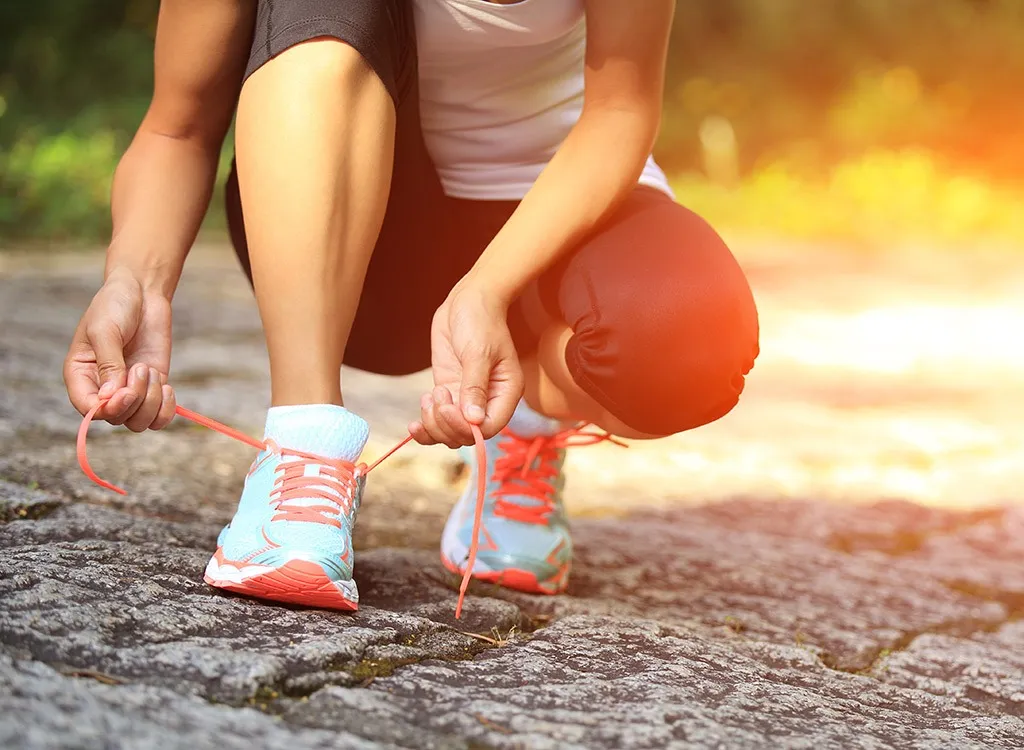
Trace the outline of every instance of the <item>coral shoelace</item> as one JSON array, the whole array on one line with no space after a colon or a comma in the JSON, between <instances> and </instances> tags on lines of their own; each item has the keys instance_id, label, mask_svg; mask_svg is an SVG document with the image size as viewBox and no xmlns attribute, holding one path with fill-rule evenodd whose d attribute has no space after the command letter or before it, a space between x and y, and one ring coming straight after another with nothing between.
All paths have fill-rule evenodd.
<instances>
[{"instance_id":1,"label":"coral shoelace","mask_svg":"<svg viewBox=\"0 0 1024 750\"><path fill-rule=\"evenodd\" d=\"M587 432L585 425L558 432L553 435L543 435L530 438L520 436L506 429L501 435L500 446L504 453L495 463L493 478L499 485L496 493L495 514L516 521L529 524L546 525L554 507L553 495L555 489L552 482L558 474L556 465L559 450L569 447L590 445L608 441L624 447L624 443L605 433ZM517 496L529 498L538 502L525 505L510 499Z\"/></svg>"},{"instance_id":2,"label":"coral shoelace","mask_svg":"<svg viewBox=\"0 0 1024 750\"><path fill-rule=\"evenodd\" d=\"M338 508L347 513L351 511L354 500L353 486L366 468L362 465L357 466L342 460L330 460L307 453L281 448L268 439L266 445L274 454L291 458L278 464L276 471L277 475L271 493L271 502L276 511L273 521L291 521L321 523L341 529L341 523L337 516ZM327 501L330 505L312 504L290 501L304 501L317 498ZM307 475L307 469L310 465L316 467L315 474Z\"/></svg>"},{"instance_id":3,"label":"coral shoelace","mask_svg":"<svg viewBox=\"0 0 1024 750\"><path fill-rule=\"evenodd\" d=\"M200 414L178 406L176 415L239 441L259 450L274 449L281 454L294 456L296 460L288 462L275 484L277 495L274 499L278 513L291 520L331 522L322 514L326 511L334 513L334 507L287 505L289 500L314 497L338 502L333 496L318 487L334 488L333 481L350 488L353 479L367 474L412 440L411 436L406 437L368 467L364 464L353 465L293 451L283 450ZM455 616L459 620L476 559L486 490L486 473L477 471L477 500L474 518L473 539L468 554L467 565L460 587ZM88 429L96 414L107 402L102 400L84 416L77 435L77 458L82 471L97 485L123 495L127 494L125 490L99 477L93 470L87 459L86 444ZM474 447L478 466L486 466L486 451L483 437L478 426L471 425L475 443ZM311 463L328 467L327 477L304 477L305 466ZM343 497L348 497L348 492L340 492Z\"/></svg>"}]
</instances>

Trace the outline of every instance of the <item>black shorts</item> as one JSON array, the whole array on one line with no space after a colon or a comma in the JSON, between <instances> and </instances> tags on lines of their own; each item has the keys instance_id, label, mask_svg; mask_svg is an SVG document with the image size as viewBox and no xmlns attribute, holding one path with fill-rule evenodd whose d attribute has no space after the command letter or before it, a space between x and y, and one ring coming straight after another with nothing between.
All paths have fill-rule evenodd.
<instances>
[{"instance_id":1,"label":"black shorts","mask_svg":"<svg viewBox=\"0 0 1024 750\"><path fill-rule=\"evenodd\" d=\"M702 219L653 188L637 187L627 201L594 232L532 285L527 293L551 317L564 321L574 332L566 351L566 364L578 385L617 418L638 431L667 435L704 424L725 415L736 404L758 351L758 319L748 282L724 242ZM446 196L426 148L420 126L414 28L410 3L403 0L259 0L258 21L249 72L294 44L314 38L335 37L356 49L377 73L395 101L397 113L394 169L386 216L371 260L345 355L346 366L398 376L430 367L430 327L433 313L469 269L517 206L515 201L473 201ZM225 193L232 239L246 273L250 273L237 179L233 170ZM536 347L537 333L528 305L517 302L510 311L509 324L521 357Z\"/></svg>"},{"instance_id":2,"label":"black shorts","mask_svg":"<svg viewBox=\"0 0 1024 750\"><path fill-rule=\"evenodd\" d=\"M257 14L253 46L245 74L246 78L269 60L292 46L319 37L332 37L344 42L360 53L381 80L396 104L407 95L403 88L415 77L415 46L406 42L414 39L411 0L258 0Z\"/></svg>"}]
</instances>

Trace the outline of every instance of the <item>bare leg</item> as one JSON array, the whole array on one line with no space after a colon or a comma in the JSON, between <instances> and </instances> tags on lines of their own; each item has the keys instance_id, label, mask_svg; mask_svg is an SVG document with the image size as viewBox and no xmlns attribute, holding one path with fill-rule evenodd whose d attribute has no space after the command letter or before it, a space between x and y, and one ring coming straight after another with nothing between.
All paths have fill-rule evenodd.
<instances>
[{"instance_id":1,"label":"bare leg","mask_svg":"<svg viewBox=\"0 0 1024 750\"><path fill-rule=\"evenodd\" d=\"M617 436L636 439L653 439L661 436L638 432L613 416L574 382L565 361L566 344L574 333L564 322L548 325L541 337L536 353L522 362L525 379L525 397L528 404L536 411L554 419L592 423Z\"/></svg>"},{"instance_id":2,"label":"bare leg","mask_svg":"<svg viewBox=\"0 0 1024 750\"><path fill-rule=\"evenodd\" d=\"M352 47L326 37L292 47L260 68L247 81L241 93L236 134L239 181L256 297L264 327L270 360L273 405L342 403L340 368L367 267L383 219L391 179L395 124L394 105L382 82Z\"/></svg>"}]
</instances>

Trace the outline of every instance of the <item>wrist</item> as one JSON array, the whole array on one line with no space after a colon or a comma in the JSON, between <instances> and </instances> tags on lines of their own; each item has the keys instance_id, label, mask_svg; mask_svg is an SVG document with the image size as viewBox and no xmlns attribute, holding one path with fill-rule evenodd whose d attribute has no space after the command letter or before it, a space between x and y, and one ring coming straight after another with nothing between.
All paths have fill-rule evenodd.
<instances>
[{"instance_id":1,"label":"wrist","mask_svg":"<svg viewBox=\"0 0 1024 750\"><path fill-rule=\"evenodd\" d=\"M105 282L128 276L139 285L143 293L147 295L153 294L165 297L169 302L172 298L180 276L180 269L160 259L132 257L121 253L112 245L108 253L104 276Z\"/></svg>"},{"instance_id":2,"label":"wrist","mask_svg":"<svg viewBox=\"0 0 1024 750\"><path fill-rule=\"evenodd\" d=\"M470 290L479 295L490 304L505 310L509 307L518 295L519 291L509 278L502 279L488 272L487 267L481 268L474 266L458 283L452 293L462 290Z\"/></svg>"}]
</instances>

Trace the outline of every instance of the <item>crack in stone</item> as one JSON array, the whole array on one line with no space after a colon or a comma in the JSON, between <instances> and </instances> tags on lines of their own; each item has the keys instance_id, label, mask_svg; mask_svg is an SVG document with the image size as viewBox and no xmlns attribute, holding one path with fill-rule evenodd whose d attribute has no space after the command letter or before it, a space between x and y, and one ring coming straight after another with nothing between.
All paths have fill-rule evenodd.
<instances>
[{"instance_id":1,"label":"crack in stone","mask_svg":"<svg viewBox=\"0 0 1024 750\"><path fill-rule=\"evenodd\" d=\"M11 493L13 497L0 490L0 525L18 520L38 520L44 518L65 505L64 497L59 497L51 499L38 499L38 495L43 495L39 483L32 479L28 479L5 471L0 477L0 483L17 488ZM27 491L27 495L20 497L23 491ZM36 499L31 495L37 494Z\"/></svg>"},{"instance_id":2,"label":"crack in stone","mask_svg":"<svg viewBox=\"0 0 1024 750\"><path fill-rule=\"evenodd\" d=\"M816 653L821 664L830 670L869 677L877 679L877 670L885 660L892 654L906 650L918 636L939 631L931 629L906 631L889 646L880 647L873 652L868 664L863 667L843 666L837 657L830 652L824 651Z\"/></svg>"},{"instance_id":3,"label":"crack in stone","mask_svg":"<svg viewBox=\"0 0 1024 750\"><path fill-rule=\"evenodd\" d=\"M421 638L439 632L460 632L447 628L419 632L390 644L373 644L365 649L356 663L340 666L329 666L323 671L343 673L356 680L355 684L345 685L328 679L307 687L298 687L288 684L297 675L288 675L269 684L259 686L253 694L237 705L250 707L271 715L282 715L293 702L307 700L320 691L333 687L367 688L377 679L391 676L404 667L431 661L454 663L471 661L483 652L497 648L502 648L515 643L494 644L473 640L468 644L464 654L450 655L431 653L390 658L386 657L367 657L366 653L370 648L391 645L415 646ZM224 704L208 696L207 702Z\"/></svg>"},{"instance_id":4,"label":"crack in stone","mask_svg":"<svg viewBox=\"0 0 1024 750\"><path fill-rule=\"evenodd\" d=\"M235 700L223 700L207 693L195 694L212 705L240 708L254 708L271 716L280 716L295 702L305 701L322 690L333 687L367 688L378 678L389 677L403 667L434 661L453 663L472 661L483 652L521 643L524 639L495 644L469 639L464 655L431 653L405 657L367 657L366 652L373 648L391 645L414 646L424 637L442 632L461 633L451 628L438 628L418 632L391 642L369 644L354 664L328 665L322 672L344 674L356 681L346 685L347 680L337 681L326 679L308 687L298 687L288 682L301 675L290 674L266 684L258 685L250 696ZM19 658L25 661L34 661L54 668L59 674L70 679L87 679L111 686L130 688L131 684L144 684L129 678L93 669L63 665L28 652L19 652Z\"/></svg>"},{"instance_id":5,"label":"crack in stone","mask_svg":"<svg viewBox=\"0 0 1024 750\"><path fill-rule=\"evenodd\" d=\"M65 670L58 670L63 676L84 679L90 679L102 684L119 686L128 684L129 680L97 670L87 669L67 669Z\"/></svg>"},{"instance_id":6,"label":"crack in stone","mask_svg":"<svg viewBox=\"0 0 1024 750\"><path fill-rule=\"evenodd\" d=\"M994 633L1009 623L1024 619L1024 592L1005 591L964 580L946 580L941 583L953 591L980 600L1000 604L1007 613L1004 617L994 620L969 619L953 620L917 630L906 631L890 645L878 648L872 656L868 665L864 667L845 667L839 664L838 659L829 652L820 652L818 657L823 666L832 670L876 678L877 671L887 657L894 653L905 651L921 635L943 635L969 639L975 635Z\"/></svg>"},{"instance_id":7,"label":"crack in stone","mask_svg":"<svg viewBox=\"0 0 1024 750\"><path fill-rule=\"evenodd\" d=\"M62 501L48 501L24 505L26 504L16 504L9 506L0 506L0 524L21 520L39 520L44 518L64 506Z\"/></svg>"}]
</instances>

